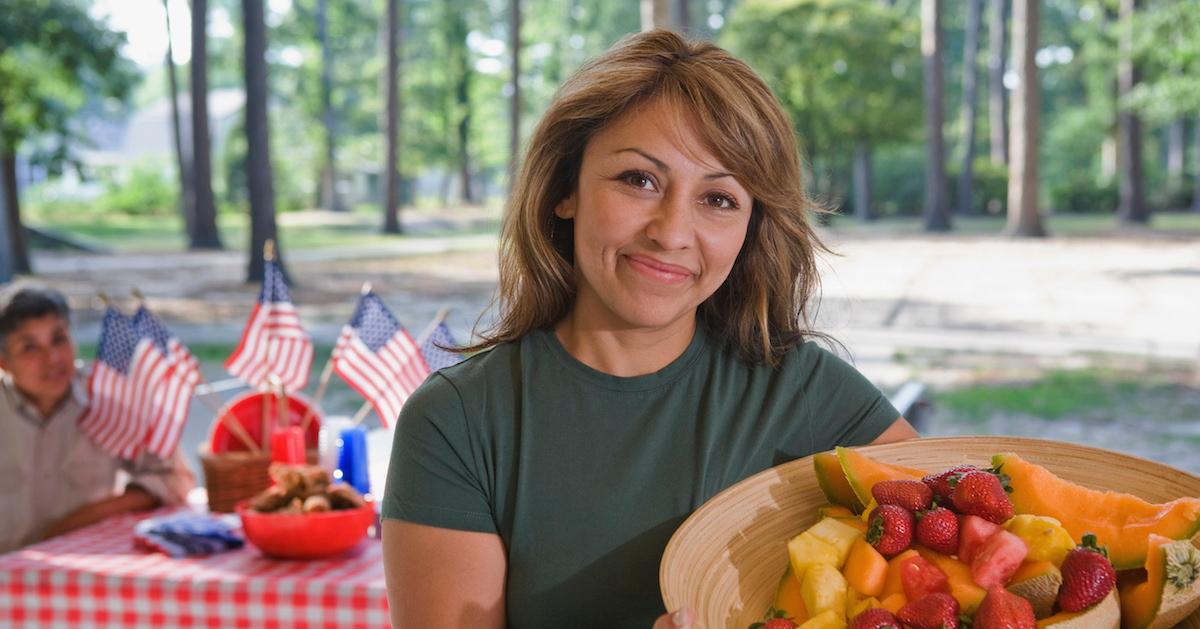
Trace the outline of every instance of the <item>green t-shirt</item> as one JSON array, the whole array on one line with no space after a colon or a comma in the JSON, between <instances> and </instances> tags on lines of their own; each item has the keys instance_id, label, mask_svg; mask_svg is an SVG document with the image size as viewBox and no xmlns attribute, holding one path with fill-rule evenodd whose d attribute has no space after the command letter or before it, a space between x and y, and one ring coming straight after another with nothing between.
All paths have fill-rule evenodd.
<instances>
[{"instance_id":1,"label":"green t-shirt","mask_svg":"<svg viewBox=\"0 0 1200 629\"><path fill-rule=\"evenodd\" d=\"M550 330L537 331L436 373L406 402L397 425L383 505L383 516L432 526L500 534L508 553L506 602L509 628L590 627L648 629L663 609L657 569L669 537L690 513L721 490L768 467L840 445L865 444L878 436L900 415L879 391L850 365L811 342L791 349L778 369L742 362L730 348L715 343L700 327L684 353L656 374L620 378L599 372L572 358Z\"/></svg>"}]
</instances>

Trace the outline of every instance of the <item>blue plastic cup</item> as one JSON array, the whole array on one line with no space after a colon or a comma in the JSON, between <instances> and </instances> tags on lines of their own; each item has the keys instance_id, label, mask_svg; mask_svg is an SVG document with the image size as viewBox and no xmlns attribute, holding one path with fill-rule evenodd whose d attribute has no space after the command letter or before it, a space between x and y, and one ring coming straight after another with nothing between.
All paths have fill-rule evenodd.
<instances>
[{"instance_id":1,"label":"blue plastic cup","mask_svg":"<svg viewBox=\"0 0 1200 629\"><path fill-rule=\"evenodd\" d=\"M338 462L338 468L334 475L335 479L349 484L364 496L370 492L370 485L366 438L366 428L359 426L343 429L340 435L340 444Z\"/></svg>"}]
</instances>

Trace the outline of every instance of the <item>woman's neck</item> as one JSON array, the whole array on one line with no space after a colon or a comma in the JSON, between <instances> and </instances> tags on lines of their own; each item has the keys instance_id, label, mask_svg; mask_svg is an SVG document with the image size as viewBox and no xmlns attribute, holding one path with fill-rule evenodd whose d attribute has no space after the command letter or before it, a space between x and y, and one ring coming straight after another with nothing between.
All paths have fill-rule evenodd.
<instances>
[{"instance_id":1,"label":"woman's neck","mask_svg":"<svg viewBox=\"0 0 1200 629\"><path fill-rule=\"evenodd\" d=\"M617 329L589 320L574 310L555 326L554 331L559 341L571 356L590 367L607 374L622 377L641 376L659 371L681 356L690 344L696 332L696 319L686 318L664 328L648 329L633 328Z\"/></svg>"}]
</instances>

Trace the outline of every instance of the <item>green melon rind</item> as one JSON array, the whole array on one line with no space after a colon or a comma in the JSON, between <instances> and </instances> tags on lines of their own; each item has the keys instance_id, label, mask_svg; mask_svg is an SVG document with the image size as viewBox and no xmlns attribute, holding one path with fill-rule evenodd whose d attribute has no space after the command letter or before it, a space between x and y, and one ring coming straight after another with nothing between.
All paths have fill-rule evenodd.
<instances>
[{"instance_id":1,"label":"green melon rind","mask_svg":"<svg viewBox=\"0 0 1200 629\"><path fill-rule=\"evenodd\" d=\"M850 495L845 494L830 475L836 472L844 481L847 477L841 463L841 458L831 452L824 452L813 456L814 470L819 486L829 503L843 506L855 513L860 513L864 507L852 485L846 480L845 487L850 489Z\"/></svg>"}]
</instances>

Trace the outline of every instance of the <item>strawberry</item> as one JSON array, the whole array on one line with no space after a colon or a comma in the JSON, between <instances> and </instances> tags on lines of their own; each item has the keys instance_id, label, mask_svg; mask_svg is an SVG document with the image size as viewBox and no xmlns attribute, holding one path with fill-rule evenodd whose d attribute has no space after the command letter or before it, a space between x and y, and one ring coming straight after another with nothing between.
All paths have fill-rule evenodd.
<instances>
[{"instance_id":1,"label":"strawberry","mask_svg":"<svg viewBox=\"0 0 1200 629\"><path fill-rule=\"evenodd\" d=\"M930 510L918 513L915 536L919 543L933 550L946 555L951 555L957 553L959 542L959 522L956 514L944 507L936 507Z\"/></svg>"},{"instance_id":2,"label":"strawberry","mask_svg":"<svg viewBox=\"0 0 1200 629\"><path fill-rule=\"evenodd\" d=\"M1063 581L1058 594L1058 604L1063 611L1072 612L1081 611L1103 600L1114 588L1117 574L1107 556L1107 549L1098 546L1095 535L1088 533L1083 536L1082 543L1068 553L1061 566L1062 577Z\"/></svg>"},{"instance_id":3,"label":"strawberry","mask_svg":"<svg viewBox=\"0 0 1200 629\"><path fill-rule=\"evenodd\" d=\"M944 504L948 504L953 490L950 486L950 478L960 476L968 472L980 469L973 465L963 464L942 472L928 475L921 479L932 491L934 498L938 500Z\"/></svg>"},{"instance_id":4,"label":"strawberry","mask_svg":"<svg viewBox=\"0 0 1200 629\"><path fill-rule=\"evenodd\" d=\"M935 592L915 601L906 603L898 612L897 617L905 626L914 629L957 629L959 625L959 604L951 595L941 592Z\"/></svg>"},{"instance_id":5,"label":"strawberry","mask_svg":"<svg viewBox=\"0 0 1200 629\"><path fill-rule=\"evenodd\" d=\"M765 616L765 620L751 624L748 629L794 629L797 625L792 619L786 616L786 611L771 607Z\"/></svg>"},{"instance_id":6,"label":"strawberry","mask_svg":"<svg viewBox=\"0 0 1200 629\"><path fill-rule=\"evenodd\" d=\"M911 511L919 511L929 508L932 498L932 490L922 482L914 480L886 480L876 483L871 489L871 494L879 505L888 504L901 506Z\"/></svg>"},{"instance_id":7,"label":"strawberry","mask_svg":"<svg viewBox=\"0 0 1200 629\"><path fill-rule=\"evenodd\" d=\"M1002 524L1013 516L1013 506L1000 480L996 475L986 471L977 470L968 472L952 483L952 503L959 513L977 516L994 523Z\"/></svg>"},{"instance_id":8,"label":"strawberry","mask_svg":"<svg viewBox=\"0 0 1200 629\"><path fill-rule=\"evenodd\" d=\"M1036 625L1035 615L1031 603L1024 598L1010 592L1000 585L996 585L988 589L987 594L977 609L973 618L973 629L1035 629Z\"/></svg>"},{"instance_id":9,"label":"strawberry","mask_svg":"<svg viewBox=\"0 0 1200 629\"><path fill-rule=\"evenodd\" d=\"M868 520L868 527L866 539L877 551L888 557L893 556L908 548L912 541L914 525L914 517L911 512L898 505L878 505L871 513Z\"/></svg>"},{"instance_id":10,"label":"strawberry","mask_svg":"<svg viewBox=\"0 0 1200 629\"><path fill-rule=\"evenodd\" d=\"M882 608L871 608L862 612L853 618L847 625L847 629L900 629L900 623L890 611Z\"/></svg>"}]
</instances>

